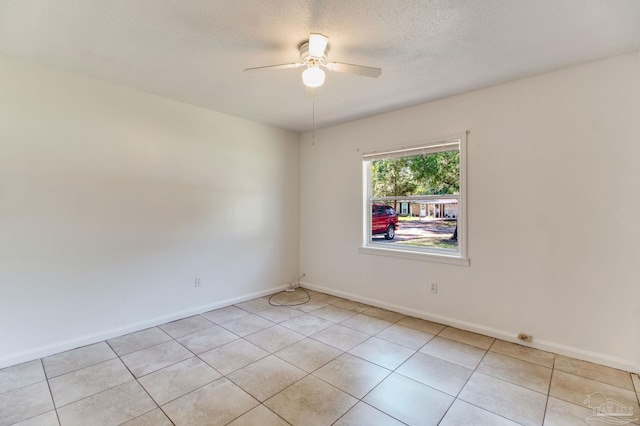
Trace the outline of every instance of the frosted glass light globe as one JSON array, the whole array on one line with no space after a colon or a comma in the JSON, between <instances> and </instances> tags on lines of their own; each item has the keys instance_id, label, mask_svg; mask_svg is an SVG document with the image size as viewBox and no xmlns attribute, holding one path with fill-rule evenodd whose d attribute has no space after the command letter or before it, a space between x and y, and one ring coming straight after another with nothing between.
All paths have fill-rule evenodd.
<instances>
[{"instance_id":1,"label":"frosted glass light globe","mask_svg":"<svg viewBox=\"0 0 640 426\"><path fill-rule=\"evenodd\" d=\"M325 79L325 75L324 71L317 67L308 67L302 74L302 79L304 84L309 87L314 88L323 85Z\"/></svg>"}]
</instances>

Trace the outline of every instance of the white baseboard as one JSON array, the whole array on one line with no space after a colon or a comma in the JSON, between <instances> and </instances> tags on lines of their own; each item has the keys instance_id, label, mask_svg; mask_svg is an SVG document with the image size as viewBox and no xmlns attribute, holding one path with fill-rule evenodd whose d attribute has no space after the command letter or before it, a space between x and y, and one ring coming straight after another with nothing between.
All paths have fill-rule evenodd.
<instances>
[{"instance_id":1,"label":"white baseboard","mask_svg":"<svg viewBox=\"0 0 640 426\"><path fill-rule=\"evenodd\" d=\"M6 355L0 358L0 368L8 367L80 347L96 343L152 327L212 310L228 306L281 291L289 286L281 286L269 289L234 298L228 299L214 303L201 306L191 309L181 311L124 326L103 331L74 338L61 342L35 348L31 350Z\"/></svg>"},{"instance_id":2,"label":"white baseboard","mask_svg":"<svg viewBox=\"0 0 640 426\"><path fill-rule=\"evenodd\" d=\"M452 318L413 309L330 288L302 281L302 287L340 297L427 320L473 332L485 335L506 341L582 360L591 362L634 373L640 374L640 365L636 362L560 344L544 340L535 339L530 343L519 341L514 333Z\"/></svg>"}]
</instances>

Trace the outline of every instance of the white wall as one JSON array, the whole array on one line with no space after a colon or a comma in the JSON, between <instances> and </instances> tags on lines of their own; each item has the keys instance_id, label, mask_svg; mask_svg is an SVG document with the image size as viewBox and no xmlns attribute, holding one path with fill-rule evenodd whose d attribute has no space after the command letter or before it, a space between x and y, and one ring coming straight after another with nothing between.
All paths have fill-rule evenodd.
<instances>
[{"instance_id":1,"label":"white wall","mask_svg":"<svg viewBox=\"0 0 640 426\"><path fill-rule=\"evenodd\" d=\"M310 133L301 137L301 272L305 272L308 285L325 290L514 341L518 331L534 335L534 346L633 371L640 371L640 273L638 249L640 238L640 60L638 52L533 77L316 131L313 145ZM465 267L363 254L357 251L362 239L362 152L444 136L470 129L468 144L468 250L471 266ZM437 295L422 291L425 283L439 282Z\"/></svg>"},{"instance_id":2,"label":"white wall","mask_svg":"<svg viewBox=\"0 0 640 426\"><path fill-rule=\"evenodd\" d=\"M296 134L196 107L9 58L0 57L0 367L110 337L267 292L296 278L299 261L299 140ZM195 289L194 277L201 277L202 288Z\"/></svg>"}]
</instances>

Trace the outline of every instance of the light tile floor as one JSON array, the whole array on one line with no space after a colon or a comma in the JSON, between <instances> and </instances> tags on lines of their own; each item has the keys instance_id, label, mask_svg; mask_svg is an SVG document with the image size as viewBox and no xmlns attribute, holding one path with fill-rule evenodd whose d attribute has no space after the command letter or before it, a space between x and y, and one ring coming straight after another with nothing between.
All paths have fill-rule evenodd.
<instances>
[{"instance_id":1,"label":"light tile floor","mask_svg":"<svg viewBox=\"0 0 640 426\"><path fill-rule=\"evenodd\" d=\"M633 416L614 419L639 423L640 380L637 375L498 340L310 290L311 302L295 307L273 307L263 297L102 342L0 370L0 426L99 425L157 426L170 425L250 425L269 426L292 425L517 425L606 425L612 418L589 419L596 407L607 404L632 410ZM276 295L275 303L293 303L307 296L302 290Z\"/></svg>"}]
</instances>

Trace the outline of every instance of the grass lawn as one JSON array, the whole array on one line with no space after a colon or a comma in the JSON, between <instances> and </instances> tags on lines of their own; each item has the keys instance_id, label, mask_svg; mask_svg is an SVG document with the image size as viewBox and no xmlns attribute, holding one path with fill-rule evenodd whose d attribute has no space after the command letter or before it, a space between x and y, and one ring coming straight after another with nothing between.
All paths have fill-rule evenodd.
<instances>
[{"instance_id":1,"label":"grass lawn","mask_svg":"<svg viewBox=\"0 0 640 426\"><path fill-rule=\"evenodd\" d=\"M415 216L412 217L408 216L398 216L399 222L409 224L409 225L413 223L418 224L438 226L446 227L455 228L457 222L456 219L452 219L444 218L446 219L434 218L429 217L421 219Z\"/></svg>"},{"instance_id":2,"label":"grass lawn","mask_svg":"<svg viewBox=\"0 0 640 426\"><path fill-rule=\"evenodd\" d=\"M411 245L413 246L428 247L457 250L458 246L457 241L453 241L449 240L449 237L425 237L423 238L417 238L396 243L396 244Z\"/></svg>"},{"instance_id":3,"label":"grass lawn","mask_svg":"<svg viewBox=\"0 0 640 426\"><path fill-rule=\"evenodd\" d=\"M425 236L419 236L394 243L398 244L425 247L454 250L458 249L457 241L451 241L450 238L453 233L457 223L456 219L424 218L422 220L418 217L403 216L399 218L400 225L396 235L401 236L404 230L409 230L410 234L412 229L420 230L419 234L423 234Z\"/></svg>"}]
</instances>

